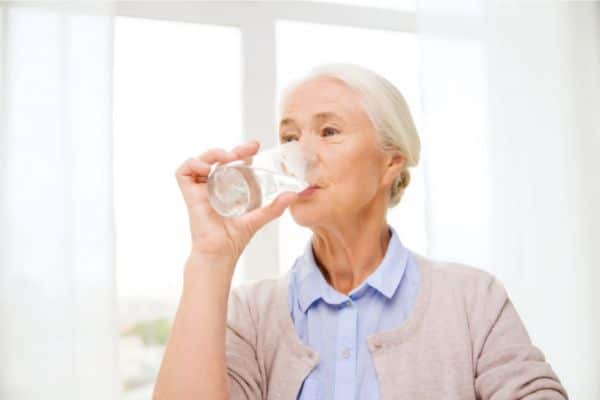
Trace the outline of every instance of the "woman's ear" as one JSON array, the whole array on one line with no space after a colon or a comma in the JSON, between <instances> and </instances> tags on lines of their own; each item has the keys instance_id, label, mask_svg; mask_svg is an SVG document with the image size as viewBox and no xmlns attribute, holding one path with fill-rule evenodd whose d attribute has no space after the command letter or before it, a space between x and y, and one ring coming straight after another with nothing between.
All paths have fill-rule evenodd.
<instances>
[{"instance_id":1,"label":"woman's ear","mask_svg":"<svg viewBox=\"0 0 600 400\"><path fill-rule=\"evenodd\" d=\"M388 153L387 160L387 168L384 175L383 183L391 185L396 177L400 175L404 167L406 160L403 154L399 150L395 150Z\"/></svg>"}]
</instances>

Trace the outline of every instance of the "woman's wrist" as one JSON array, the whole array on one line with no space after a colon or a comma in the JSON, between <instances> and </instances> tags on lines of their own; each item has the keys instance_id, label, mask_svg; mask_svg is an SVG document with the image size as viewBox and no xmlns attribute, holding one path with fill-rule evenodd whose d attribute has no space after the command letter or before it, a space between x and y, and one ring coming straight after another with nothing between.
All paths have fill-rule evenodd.
<instances>
[{"instance_id":1,"label":"woman's wrist","mask_svg":"<svg viewBox=\"0 0 600 400\"><path fill-rule=\"evenodd\" d=\"M196 286L197 282L209 280L212 284L220 284L229 288L235 267L236 259L226 257L213 255L192 251L188 257L184 269L184 286Z\"/></svg>"}]
</instances>

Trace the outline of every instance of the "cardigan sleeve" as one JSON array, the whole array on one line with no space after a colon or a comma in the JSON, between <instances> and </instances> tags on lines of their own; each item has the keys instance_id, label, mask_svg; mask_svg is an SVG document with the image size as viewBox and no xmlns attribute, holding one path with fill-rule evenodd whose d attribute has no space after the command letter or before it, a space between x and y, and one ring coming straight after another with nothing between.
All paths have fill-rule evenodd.
<instances>
[{"instance_id":1,"label":"cardigan sleeve","mask_svg":"<svg viewBox=\"0 0 600 400\"><path fill-rule=\"evenodd\" d=\"M255 326L247 302L243 300L243 294L234 289L230 293L228 304L225 351L227 372L229 381L230 400L258 400L264 398L264 377L261 373L257 359L256 350L257 336Z\"/></svg>"},{"instance_id":2,"label":"cardigan sleeve","mask_svg":"<svg viewBox=\"0 0 600 400\"><path fill-rule=\"evenodd\" d=\"M515 400L519 399L534 400L560 400L567 399L568 395L550 366L546 361L543 353L531 343L529 336L503 285L492 275L486 274L484 279L478 281L467 302L470 309L469 316L474 348L473 353L475 369L475 387L479 400Z\"/></svg>"}]
</instances>

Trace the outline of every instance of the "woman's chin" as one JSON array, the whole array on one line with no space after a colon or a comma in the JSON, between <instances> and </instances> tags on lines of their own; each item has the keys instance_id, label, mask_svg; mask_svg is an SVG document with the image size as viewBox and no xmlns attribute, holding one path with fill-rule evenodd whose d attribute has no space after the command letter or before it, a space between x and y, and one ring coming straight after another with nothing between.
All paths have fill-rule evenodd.
<instances>
[{"instance_id":1,"label":"woman's chin","mask_svg":"<svg viewBox=\"0 0 600 400\"><path fill-rule=\"evenodd\" d=\"M310 227L316 225L320 222L322 222L324 217L323 213L323 209L316 204L311 204L311 202L297 202L289 206L290 215L291 214L294 220L298 225L306 227Z\"/></svg>"}]
</instances>

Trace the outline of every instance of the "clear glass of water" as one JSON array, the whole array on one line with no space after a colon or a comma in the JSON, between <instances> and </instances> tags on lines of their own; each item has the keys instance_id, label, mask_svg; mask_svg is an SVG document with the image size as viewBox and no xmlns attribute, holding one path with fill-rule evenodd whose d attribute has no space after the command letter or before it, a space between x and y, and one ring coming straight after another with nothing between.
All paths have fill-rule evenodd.
<instances>
[{"instance_id":1,"label":"clear glass of water","mask_svg":"<svg viewBox=\"0 0 600 400\"><path fill-rule=\"evenodd\" d=\"M238 160L226 164L214 166L208 178L208 183L209 204L221 215L227 217L239 216L268 204L280 194L286 191L299 193L310 186L305 180L308 158L306 153L301 147L298 141L292 141L257 153L250 161Z\"/></svg>"}]
</instances>

